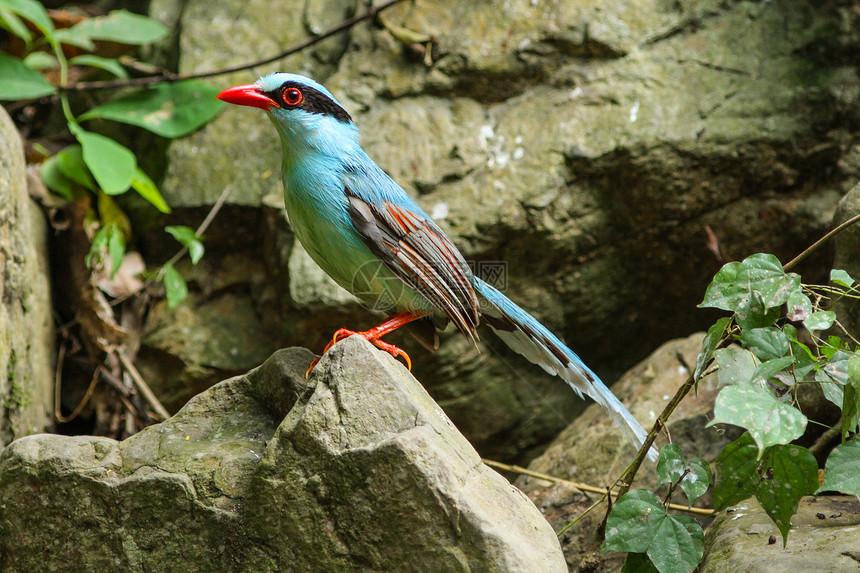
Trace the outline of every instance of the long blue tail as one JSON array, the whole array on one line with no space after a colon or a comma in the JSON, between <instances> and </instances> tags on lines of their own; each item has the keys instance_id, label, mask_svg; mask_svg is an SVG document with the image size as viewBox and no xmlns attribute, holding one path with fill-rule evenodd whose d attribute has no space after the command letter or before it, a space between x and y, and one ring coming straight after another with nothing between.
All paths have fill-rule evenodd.
<instances>
[{"instance_id":1,"label":"long blue tail","mask_svg":"<svg viewBox=\"0 0 860 573\"><path fill-rule=\"evenodd\" d=\"M579 357L536 319L493 287L475 277L474 288L487 304L482 306L482 318L509 347L548 372L564 379L581 396L585 394L604 407L617 425L632 443L641 448L647 434L626 408L604 384L596 374L587 367ZM648 454L649 459L656 461L658 452L652 447Z\"/></svg>"}]
</instances>

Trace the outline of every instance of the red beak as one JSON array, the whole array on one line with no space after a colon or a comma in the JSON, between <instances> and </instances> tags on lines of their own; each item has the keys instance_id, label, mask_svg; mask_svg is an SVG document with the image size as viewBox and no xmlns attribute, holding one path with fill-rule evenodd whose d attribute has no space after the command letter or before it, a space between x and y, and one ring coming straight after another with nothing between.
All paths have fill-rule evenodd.
<instances>
[{"instance_id":1,"label":"red beak","mask_svg":"<svg viewBox=\"0 0 860 573\"><path fill-rule=\"evenodd\" d=\"M225 90L218 94L217 99L233 104L260 108L267 111L272 107L281 107L274 101L260 91L260 86L256 84L248 84L233 87Z\"/></svg>"}]
</instances>

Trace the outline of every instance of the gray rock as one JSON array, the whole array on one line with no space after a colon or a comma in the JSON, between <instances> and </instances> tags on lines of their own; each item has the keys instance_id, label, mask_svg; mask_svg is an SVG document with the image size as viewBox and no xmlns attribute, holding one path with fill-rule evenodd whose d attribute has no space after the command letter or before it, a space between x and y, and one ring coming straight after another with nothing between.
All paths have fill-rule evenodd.
<instances>
[{"instance_id":1,"label":"gray rock","mask_svg":"<svg viewBox=\"0 0 860 573\"><path fill-rule=\"evenodd\" d=\"M189 401L177 415L120 443L106 438L37 435L14 441L0 456L0 565L4 571L130 570L261 571L483 571L559 572L568 570L551 527L523 494L486 466L437 405L402 365L355 336L334 346L306 382L304 372L313 355L303 349L280 350L255 371L220 383Z\"/></svg>"},{"instance_id":2,"label":"gray rock","mask_svg":"<svg viewBox=\"0 0 860 573\"><path fill-rule=\"evenodd\" d=\"M801 498L797 514L791 519L792 525L785 549L779 531L755 499L749 499L721 513L708 528L705 539L705 558L697 571L701 573L732 573L740 571L748 573L769 573L775 571L800 571L812 573L830 573L860 570L860 504L854 496L812 496Z\"/></svg>"},{"instance_id":3,"label":"gray rock","mask_svg":"<svg viewBox=\"0 0 860 573\"><path fill-rule=\"evenodd\" d=\"M33 433L45 431L53 422L54 336L47 247L47 225L40 208L29 198L23 151L19 134L5 109L0 109L0 270L0 390L0 448L13 439Z\"/></svg>"},{"instance_id":4,"label":"gray rock","mask_svg":"<svg viewBox=\"0 0 860 573\"><path fill-rule=\"evenodd\" d=\"M860 236L860 222L845 229L836 236L835 241L833 268L847 271L855 281L860 281ZM843 297L836 300L834 306L840 321L855 337L860 335L860 305L856 299ZM841 199L836 215L833 221L833 226L835 227L851 218L860 214L860 183Z\"/></svg>"},{"instance_id":5,"label":"gray rock","mask_svg":"<svg viewBox=\"0 0 860 573\"><path fill-rule=\"evenodd\" d=\"M383 14L385 21L435 36L431 65L381 26L364 23L301 54L217 81L225 87L279 69L310 73L328 86L355 117L369 154L437 219L470 261L507 263L507 292L559 334L609 383L663 342L706 327L709 317L694 307L722 262L766 250L787 261L827 229L838 199L858 175L854 129L860 81L849 57L860 43L855 15L841 4L814 11L802 2L602 2L522 2L509 4L419 1L401 4ZM417 375L482 453L509 459L529 457L583 409L562 384L505 351L489 334L480 356L459 341L432 357L413 355ZM183 73L243 62L274 53L362 8L343 0L286 3L275 12L264 2L155 0L151 12L178 30L171 59ZM163 190L175 207L207 206L228 184L247 221L258 221L257 207L273 208L280 193L278 140L269 122L256 110L231 108L205 129L170 146ZM263 275L244 284L259 317L271 317L270 341L258 340L263 353L293 343L319 350L332 329L371 327L372 318L351 302L339 303L319 271L303 272L287 233L232 233L246 243L223 245L209 232L207 253L240 252L257 266L262 245L287 255L261 264ZM285 260L297 261L280 291L267 286ZM176 363L193 374L206 364L178 354ZM811 260L812 274L826 271L827 261Z\"/></svg>"}]
</instances>

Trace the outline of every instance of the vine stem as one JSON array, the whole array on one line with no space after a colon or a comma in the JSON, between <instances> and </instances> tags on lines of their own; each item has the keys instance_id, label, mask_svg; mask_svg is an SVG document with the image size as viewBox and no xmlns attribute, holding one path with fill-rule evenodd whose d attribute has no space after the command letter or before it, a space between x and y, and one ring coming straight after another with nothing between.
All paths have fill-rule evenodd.
<instances>
[{"instance_id":1,"label":"vine stem","mask_svg":"<svg viewBox=\"0 0 860 573\"><path fill-rule=\"evenodd\" d=\"M362 21L374 18L383 11L403 1L404 0L388 0L378 5L370 7L366 12L345 20L321 33L311 37L275 55L256 61L232 67L209 71L182 75L178 74L170 74L149 76L124 80L81 82L69 86L64 80L58 88L61 92L80 91L89 91L146 85L212 77L242 71L279 60L289 56L352 27Z\"/></svg>"},{"instance_id":2,"label":"vine stem","mask_svg":"<svg viewBox=\"0 0 860 573\"><path fill-rule=\"evenodd\" d=\"M607 492L606 488L602 488L588 484L568 480L543 473L534 471L520 466L507 464L487 459L482 458L483 463L491 467L524 475L556 483L563 483L574 487L584 492L598 493L605 496ZM683 505L669 503L668 507L672 509L701 515L710 516L714 514L714 509L690 507Z\"/></svg>"},{"instance_id":3,"label":"vine stem","mask_svg":"<svg viewBox=\"0 0 860 573\"><path fill-rule=\"evenodd\" d=\"M816 250L823 244L848 227L860 221L860 212L858 214L845 221L823 236L793 259L784 265L783 266L783 271L788 271L804 259L810 254Z\"/></svg>"},{"instance_id":4,"label":"vine stem","mask_svg":"<svg viewBox=\"0 0 860 573\"><path fill-rule=\"evenodd\" d=\"M619 486L618 497L624 495L630 488L639 469L654 441L665 426L669 418L680 403L696 384L695 371L692 371L682 386L677 390L675 394L658 417L639 450L635 459L616 482ZM714 349L721 348L729 342L729 336L726 331ZM713 360L712 358L701 370L705 372Z\"/></svg>"}]
</instances>

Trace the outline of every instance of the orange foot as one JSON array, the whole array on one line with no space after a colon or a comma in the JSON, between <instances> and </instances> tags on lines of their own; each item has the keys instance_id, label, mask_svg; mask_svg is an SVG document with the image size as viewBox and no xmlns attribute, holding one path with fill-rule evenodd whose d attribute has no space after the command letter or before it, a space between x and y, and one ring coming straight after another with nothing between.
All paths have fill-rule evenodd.
<instances>
[{"instance_id":1,"label":"orange foot","mask_svg":"<svg viewBox=\"0 0 860 573\"><path fill-rule=\"evenodd\" d=\"M380 340L381 337L406 324L427 315L402 312L391 316L381 324L367 331L356 332L343 328L336 331L332 339L323 350L323 355L336 343L352 335L358 335L363 337L376 347L396 357L403 357L409 370L411 371L411 360L407 353L398 347ZM321 358L322 357L313 360L306 372L306 379Z\"/></svg>"}]
</instances>

